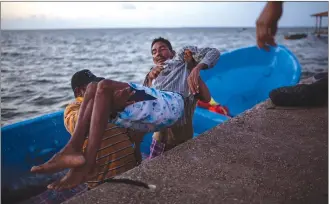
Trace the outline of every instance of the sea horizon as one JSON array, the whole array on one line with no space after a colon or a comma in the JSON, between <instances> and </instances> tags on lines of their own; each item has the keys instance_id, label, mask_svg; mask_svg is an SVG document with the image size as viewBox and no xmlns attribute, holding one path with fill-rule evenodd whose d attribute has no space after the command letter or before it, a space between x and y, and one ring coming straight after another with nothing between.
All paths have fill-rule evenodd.
<instances>
[{"instance_id":1,"label":"sea horizon","mask_svg":"<svg viewBox=\"0 0 329 204\"><path fill-rule=\"evenodd\" d=\"M82 28L46 28L24 29L26 28L18 29L1 29L1 31L39 31L60 30L139 30L164 29L168 29L172 30L177 29L256 29L256 27L254 26L232 26L228 27L220 26L215 26L211 27L207 26L204 27L201 26L197 27L104 27L94 28L90 27ZM315 26L281 26L277 29L315 29ZM321 27L321 29L328 29L328 25L327 27Z\"/></svg>"}]
</instances>

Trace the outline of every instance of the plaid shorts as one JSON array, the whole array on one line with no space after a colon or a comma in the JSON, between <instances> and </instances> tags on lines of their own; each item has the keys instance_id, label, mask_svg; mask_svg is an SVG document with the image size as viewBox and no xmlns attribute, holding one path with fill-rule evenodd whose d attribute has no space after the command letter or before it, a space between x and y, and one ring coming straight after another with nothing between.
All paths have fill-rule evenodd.
<instances>
[{"instance_id":1,"label":"plaid shorts","mask_svg":"<svg viewBox=\"0 0 329 204\"><path fill-rule=\"evenodd\" d=\"M150 147L150 154L148 158L149 159L151 159L162 154L163 154L163 153L165 149L165 143L160 142L155 139L152 139L152 143Z\"/></svg>"}]
</instances>

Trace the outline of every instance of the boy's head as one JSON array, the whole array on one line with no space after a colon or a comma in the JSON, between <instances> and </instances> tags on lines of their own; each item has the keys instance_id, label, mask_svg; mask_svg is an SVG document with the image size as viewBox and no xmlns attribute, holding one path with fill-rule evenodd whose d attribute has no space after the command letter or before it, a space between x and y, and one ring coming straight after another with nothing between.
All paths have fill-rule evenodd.
<instances>
[{"instance_id":1,"label":"boy's head","mask_svg":"<svg viewBox=\"0 0 329 204\"><path fill-rule=\"evenodd\" d=\"M98 82L104 79L105 78L100 77L96 77L90 70L85 69L80 71L79 71L74 74L71 79L71 86L74 93L75 97L83 97L86 90L88 84L92 82Z\"/></svg>"},{"instance_id":2,"label":"boy's head","mask_svg":"<svg viewBox=\"0 0 329 204\"><path fill-rule=\"evenodd\" d=\"M156 65L160 65L164 62L169 59L171 59L175 56L175 52L172 48L172 46L170 42L168 40L161 37L160 37L153 40L151 45L151 49L153 60L153 61Z\"/></svg>"}]
</instances>

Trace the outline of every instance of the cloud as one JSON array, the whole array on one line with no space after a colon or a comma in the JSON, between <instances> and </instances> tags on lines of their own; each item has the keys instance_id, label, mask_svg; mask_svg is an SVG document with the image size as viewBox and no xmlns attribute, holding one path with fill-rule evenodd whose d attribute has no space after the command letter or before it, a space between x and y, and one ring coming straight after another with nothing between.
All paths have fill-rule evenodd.
<instances>
[{"instance_id":1,"label":"cloud","mask_svg":"<svg viewBox=\"0 0 329 204\"><path fill-rule=\"evenodd\" d=\"M31 15L27 18L30 19L28 18L33 19L46 19L47 17L45 15L41 14L39 15ZM21 17L21 19L22 19L22 18Z\"/></svg>"},{"instance_id":2,"label":"cloud","mask_svg":"<svg viewBox=\"0 0 329 204\"><path fill-rule=\"evenodd\" d=\"M148 9L149 10L153 10L157 9L153 6L148 6L147 10Z\"/></svg>"},{"instance_id":3,"label":"cloud","mask_svg":"<svg viewBox=\"0 0 329 204\"><path fill-rule=\"evenodd\" d=\"M57 2L6 2L1 4L1 29L29 29L62 28L111 28L134 27L233 27L244 27L255 26L255 22L259 14L263 8L266 2L161 2ZM324 7L329 5L327 2L288 2L284 4L284 12L278 26L314 26L316 20L310 17L311 13L322 12ZM323 26L328 23L327 17L322 22ZM234 9L234 13L230 12Z\"/></svg>"},{"instance_id":4,"label":"cloud","mask_svg":"<svg viewBox=\"0 0 329 204\"><path fill-rule=\"evenodd\" d=\"M125 4L122 4L122 9L129 10L135 10L136 8L136 6L132 4L127 3L123 3Z\"/></svg>"}]
</instances>

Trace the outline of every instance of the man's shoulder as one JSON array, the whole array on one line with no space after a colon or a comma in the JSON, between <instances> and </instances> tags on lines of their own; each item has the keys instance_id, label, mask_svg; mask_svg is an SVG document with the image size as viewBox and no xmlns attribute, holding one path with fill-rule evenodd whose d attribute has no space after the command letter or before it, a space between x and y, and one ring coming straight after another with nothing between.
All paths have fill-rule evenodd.
<instances>
[{"instance_id":1,"label":"man's shoulder","mask_svg":"<svg viewBox=\"0 0 329 204\"><path fill-rule=\"evenodd\" d=\"M69 108L81 106L82 102L74 100L74 101L69 102L66 107L66 109L71 109Z\"/></svg>"},{"instance_id":2,"label":"man's shoulder","mask_svg":"<svg viewBox=\"0 0 329 204\"><path fill-rule=\"evenodd\" d=\"M75 100L70 102L69 103L65 108L64 115L66 115L72 112L73 111L79 110L80 106L81 106L82 102Z\"/></svg>"},{"instance_id":3,"label":"man's shoulder","mask_svg":"<svg viewBox=\"0 0 329 204\"><path fill-rule=\"evenodd\" d=\"M201 47L194 45L186 45L184 46L179 50L183 51L187 50L191 50L191 51L199 49Z\"/></svg>"}]
</instances>

